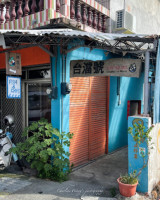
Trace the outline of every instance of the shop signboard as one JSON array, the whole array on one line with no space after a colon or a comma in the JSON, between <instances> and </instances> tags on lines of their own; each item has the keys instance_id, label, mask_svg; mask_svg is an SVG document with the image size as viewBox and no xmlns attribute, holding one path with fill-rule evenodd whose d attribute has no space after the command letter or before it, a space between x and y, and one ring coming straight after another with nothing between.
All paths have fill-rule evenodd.
<instances>
[{"instance_id":1,"label":"shop signboard","mask_svg":"<svg viewBox=\"0 0 160 200\"><path fill-rule=\"evenodd\" d=\"M141 70L142 61L139 59L118 58L117 58L112 58L114 59L110 59L102 61L81 60L79 60L71 61L70 66L70 77L79 77L98 76L119 76L132 77L136 77L138 78L140 76Z\"/></svg>"},{"instance_id":2,"label":"shop signboard","mask_svg":"<svg viewBox=\"0 0 160 200\"><path fill-rule=\"evenodd\" d=\"M10 53L6 53L6 74L9 75L22 75L21 60L21 54L17 53L12 53L8 52Z\"/></svg>"},{"instance_id":3,"label":"shop signboard","mask_svg":"<svg viewBox=\"0 0 160 200\"><path fill-rule=\"evenodd\" d=\"M10 99L21 99L21 77L17 77L7 76L7 85L6 83L7 87L6 87L7 89L7 98Z\"/></svg>"}]
</instances>

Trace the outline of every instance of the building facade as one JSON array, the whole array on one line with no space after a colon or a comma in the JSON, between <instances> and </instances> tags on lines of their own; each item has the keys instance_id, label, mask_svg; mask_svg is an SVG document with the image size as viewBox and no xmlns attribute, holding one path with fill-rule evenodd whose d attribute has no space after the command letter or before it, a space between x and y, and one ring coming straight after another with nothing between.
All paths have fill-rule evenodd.
<instances>
[{"instance_id":1,"label":"building facade","mask_svg":"<svg viewBox=\"0 0 160 200\"><path fill-rule=\"evenodd\" d=\"M73 132L74 134L69 151L71 152L70 160L77 166L85 163L107 153L127 145L127 120L132 110L136 110L131 114L139 114L143 112L143 97L144 67L139 78L127 77L118 77L114 76L110 77L100 77L96 76L90 77L70 77L70 65L71 61L76 60L104 61L113 58L118 58L125 57L121 54L110 53L106 50L102 49L93 49L79 36L75 36L74 41L73 38L64 50L60 45L53 49L48 44L36 46L32 40L29 47L16 50L16 46L10 46L13 52L20 53L23 70L22 79L22 96L21 100L11 100L6 98L6 75L5 68L6 64L4 49L1 49L0 59L1 79L1 110L1 126L3 127L2 119L7 114L13 114L17 122L12 131L16 142L20 141L23 128L34 121L44 117L51 121L54 127L58 128L60 131ZM14 30L23 29L70 29L81 30L94 33L101 32L112 32L116 19L116 11L123 9L123 3L109 1L83 0L79 1L69 0L44 0L34 1L23 0L15 1L9 1L1 2L0 7L0 29L10 29ZM56 99L49 100L45 89L55 86L58 88L58 94ZM61 92L61 83L72 83L72 89L70 95L63 95ZM136 10L132 4L126 4L127 12ZM138 24L135 31L140 33ZM134 55L130 55L131 58L139 58ZM138 18L139 14L133 13ZM78 44L83 47L77 48ZM132 8L130 11L128 5ZM148 31L147 34L152 33ZM74 49L76 43L76 48Z\"/></svg>"}]
</instances>

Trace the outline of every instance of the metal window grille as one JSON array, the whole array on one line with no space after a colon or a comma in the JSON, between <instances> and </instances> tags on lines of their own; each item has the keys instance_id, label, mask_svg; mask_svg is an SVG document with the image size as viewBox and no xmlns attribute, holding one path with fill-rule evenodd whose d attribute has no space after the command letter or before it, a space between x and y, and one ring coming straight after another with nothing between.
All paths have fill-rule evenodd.
<instances>
[{"instance_id":1,"label":"metal window grille","mask_svg":"<svg viewBox=\"0 0 160 200\"><path fill-rule=\"evenodd\" d=\"M123 20L124 14L123 10L119 11L117 13L117 21L116 28L122 28L123 26Z\"/></svg>"},{"instance_id":2,"label":"metal window grille","mask_svg":"<svg viewBox=\"0 0 160 200\"><path fill-rule=\"evenodd\" d=\"M1 125L2 129L6 128L4 126L3 119L5 116L10 114L14 116L15 122L15 124L10 130L13 135L13 142L16 143L23 141L22 136L23 129L24 125L23 112L23 98L19 99L7 99L6 96L6 85L1 85L1 99L0 97L1 105ZM23 97L23 92L22 95Z\"/></svg>"}]
</instances>

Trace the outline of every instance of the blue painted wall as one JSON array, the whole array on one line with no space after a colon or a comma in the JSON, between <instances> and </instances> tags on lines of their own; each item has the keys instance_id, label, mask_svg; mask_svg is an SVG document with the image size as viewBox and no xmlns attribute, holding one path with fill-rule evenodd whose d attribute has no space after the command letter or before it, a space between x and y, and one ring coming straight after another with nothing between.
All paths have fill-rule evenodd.
<instances>
[{"instance_id":1,"label":"blue painted wall","mask_svg":"<svg viewBox=\"0 0 160 200\"><path fill-rule=\"evenodd\" d=\"M111 56L110 55L106 56L105 53L106 51L107 53L107 51L96 49L91 50L88 48L84 48L82 47L69 53L67 57L67 62L68 60L67 66L70 67L70 61L73 60L94 60L92 61L107 59Z\"/></svg>"},{"instance_id":2,"label":"blue painted wall","mask_svg":"<svg viewBox=\"0 0 160 200\"><path fill-rule=\"evenodd\" d=\"M127 106L127 101L132 100L142 100L143 98L143 86L144 74L142 73L140 78L136 78L122 77L120 79L120 97L121 103L122 104L118 105L117 86L117 77L110 77L110 92L109 121L109 152L111 152L115 150L128 144L128 133Z\"/></svg>"},{"instance_id":3,"label":"blue painted wall","mask_svg":"<svg viewBox=\"0 0 160 200\"><path fill-rule=\"evenodd\" d=\"M61 82L66 81L66 82L70 82L70 61L73 60L94 60L92 61L99 60L103 60L107 59L111 56L109 55L105 56L105 52L106 51L97 49L91 50L88 48L80 48L75 50L67 54L66 59L66 74L65 71L65 64L63 64L62 60L62 56L64 56L60 53L60 49L58 47L57 56L57 62L55 58L51 58L52 72L52 82L54 87L55 85L55 81L56 79L58 90L58 98L54 100L52 100L51 106L51 115L52 123L53 127L58 128L60 131L69 132L69 111L70 99L70 95L61 95ZM69 151L70 150L66 147L65 151ZM57 71L56 68L56 63L57 65ZM57 72L57 73L54 72L58 71Z\"/></svg>"},{"instance_id":4,"label":"blue painted wall","mask_svg":"<svg viewBox=\"0 0 160 200\"><path fill-rule=\"evenodd\" d=\"M138 148L138 146L134 141L132 136L129 133L128 135L128 173L133 173L134 170L138 171L136 172L138 173L143 166L143 158L140 156L139 151L139 147L145 148L145 156L144 158L146 163L148 159L148 150L146 142L140 144ZM137 187L137 191L140 192L144 193L148 192L148 164L147 167L143 169L139 177L138 178L139 183ZM135 119L139 119L143 121L143 126L145 127L145 131L147 131L151 124L151 118L139 117L129 117L128 120L128 127L133 127L133 120ZM134 130L133 128L133 132L134 134ZM140 121L139 123L141 123Z\"/></svg>"},{"instance_id":5,"label":"blue painted wall","mask_svg":"<svg viewBox=\"0 0 160 200\"><path fill-rule=\"evenodd\" d=\"M143 92L143 78L144 80L143 73L139 79L135 78L121 77L120 84L121 105L118 106L117 85L117 77L110 77L110 97L109 118L109 153L127 144L127 103L128 100L142 100ZM57 64L57 74L55 78L55 73L56 59L54 58L51 59L52 64L52 68L53 86L55 85L55 79L57 79L58 95L58 99L52 101L52 122L53 126L57 128L61 131L69 132L69 115L70 95L61 95L61 82L65 80L70 83L70 61L73 60L106 60L114 56L109 53L106 57L105 52L107 51L97 49L91 50L88 48L82 48L82 47L78 49L71 52L67 54L66 59L66 74L65 71L65 66L62 62L62 56L60 53L60 49L58 49Z\"/></svg>"}]
</instances>

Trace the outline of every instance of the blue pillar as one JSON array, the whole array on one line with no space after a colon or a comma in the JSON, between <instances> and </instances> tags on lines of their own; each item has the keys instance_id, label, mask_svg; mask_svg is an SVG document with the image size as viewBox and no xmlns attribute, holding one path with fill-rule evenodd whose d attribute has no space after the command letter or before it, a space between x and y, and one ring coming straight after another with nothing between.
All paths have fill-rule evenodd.
<instances>
[{"instance_id":1,"label":"blue pillar","mask_svg":"<svg viewBox=\"0 0 160 200\"><path fill-rule=\"evenodd\" d=\"M61 128L62 115L61 111L61 99L62 99L61 95L61 91L62 73L62 55L61 57L59 46L57 49L57 58L51 58L52 76L52 82L53 86L57 86L58 90L57 99L52 99L51 106L51 122L54 128L55 128L59 129L60 133L62 131Z\"/></svg>"},{"instance_id":2,"label":"blue pillar","mask_svg":"<svg viewBox=\"0 0 160 200\"><path fill-rule=\"evenodd\" d=\"M68 133L69 131L69 103L70 95L62 95L61 92L61 83L64 82L69 82L70 80L70 63L68 59L67 61L67 56L61 54L60 52L60 48L58 46L57 53L57 58L51 58L52 74L52 82L53 86L57 86L58 90L58 95L57 99L52 99L51 106L51 121L54 128L58 128L60 132L63 132ZM65 147L65 151L69 151L69 147Z\"/></svg>"},{"instance_id":3,"label":"blue pillar","mask_svg":"<svg viewBox=\"0 0 160 200\"><path fill-rule=\"evenodd\" d=\"M141 150L144 150L146 156L145 157L146 162L148 158L148 150L146 142L143 143L138 146L136 144L133 139L131 135L129 133L128 138L128 173L132 173L136 169L138 174L139 170L143 167L143 159L141 155ZM137 187L137 191L140 192L144 193L148 192L148 184L149 180L148 175L148 164L147 167L142 170L142 172L138 178L139 178L139 183ZM128 119L128 127L133 127L133 124L136 123L141 123L145 128L145 132L151 125L151 118L149 117L134 116L130 116Z\"/></svg>"},{"instance_id":4,"label":"blue pillar","mask_svg":"<svg viewBox=\"0 0 160 200\"><path fill-rule=\"evenodd\" d=\"M67 133L69 132L69 117L70 101L70 95L68 94L66 95L62 95L62 113L63 117L62 124L62 131L63 131ZM65 82L69 83L70 81L70 60L69 60L67 55L65 56L64 54L64 62L63 66L64 68L63 70L64 74L63 78L63 82ZM69 152L69 147L66 147L65 145L65 151Z\"/></svg>"}]
</instances>

